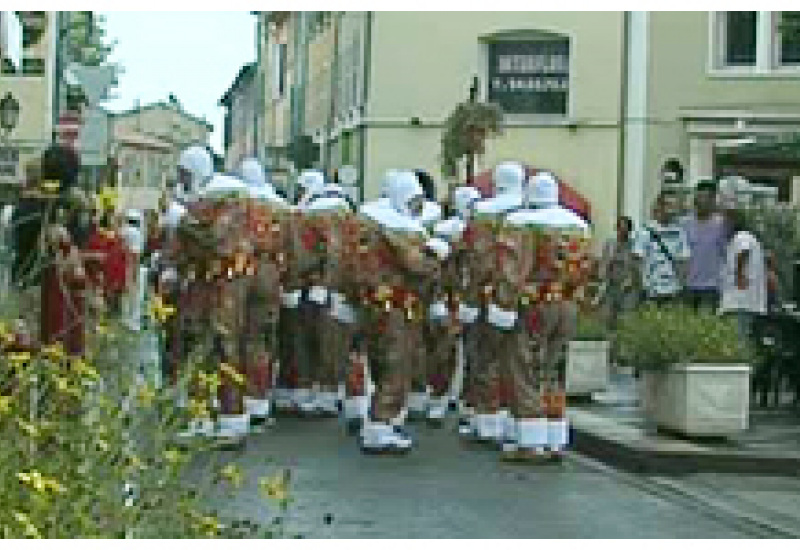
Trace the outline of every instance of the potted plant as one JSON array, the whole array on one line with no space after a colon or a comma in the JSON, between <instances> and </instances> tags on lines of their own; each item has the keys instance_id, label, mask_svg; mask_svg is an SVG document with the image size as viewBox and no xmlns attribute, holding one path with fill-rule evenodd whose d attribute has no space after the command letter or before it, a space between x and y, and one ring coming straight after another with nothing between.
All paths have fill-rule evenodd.
<instances>
[{"instance_id":1,"label":"potted plant","mask_svg":"<svg viewBox=\"0 0 800 550\"><path fill-rule=\"evenodd\" d=\"M597 316L586 313L578 318L576 336L568 343L567 352L565 378L566 392L568 396L586 396L606 389L609 382L609 359L610 345L607 329Z\"/></svg>"},{"instance_id":2,"label":"potted plant","mask_svg":"<svg viewBox=\"0 0 800 550\"><path fill-rule=\"evenodd\" d=\"M708 311L695 311L684 306L661 308L647 305L623 317L619 325L617 337L620 360L642 370L642 401L646 418L660 428L677 432L687 436L728 436L744 430L748 427L751 370L750 363L751 349L740 340L735 319L720 316Z\"/></svg>"}]
</instances>

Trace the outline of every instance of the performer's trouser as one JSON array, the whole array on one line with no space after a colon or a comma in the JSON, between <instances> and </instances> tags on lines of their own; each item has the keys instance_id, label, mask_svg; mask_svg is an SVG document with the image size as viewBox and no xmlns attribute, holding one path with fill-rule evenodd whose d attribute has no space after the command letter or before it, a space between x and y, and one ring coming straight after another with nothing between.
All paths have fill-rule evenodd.
<instances>
[{"instance_id":1,"label":"performer's trouser","mask_svg":"<svg viewBox=\"0 0 800 550\"><path fill-rule=\"evenodd\" d=\"M297 328L299 335L298 362L298 384L300 388L310 388L316 383L320 383L323 359L322 346L323 319L327 316L327 308L307 300L301 299L299 306L299 324Z\"/></svg>"},{"instance_id":2,"label":"performer's trouser","mask_svg":"<svg viewBox=\"0 0 800 550\"><path fill-rule=\"evenodd\" d=\"M376 392L373 399L373 418L380 422L387 422L398 416L404 406L407 395L411 388L411 379L415 372L419 373L419 366L415 366L415 358L424 352L424 346L421 323L407 320L404 310L393 309L384 313L380 329L369 327L373 334L368 340L368 353L370 368L376 387Z\"/></svg>"},{"instance_id":3,"label":"performer's trouser","mask_svg":"<svg viewBox=\"0 0 800 550\"><path fill-rule=\"evenodd\" d=\"M544 396L543 400L547 416L559 418L563 417L565 413L565 396L563 372L566 356L567 343L574 337L577 331L577 321L578 307L574 302L565 301L554 303L542 304L539 309L540 313L541 333L542 341L541 358L543 374L542 379Z\"/></svg>"},{"instance_id":4,"label":"performer's trouser","mask_svg":"<svg viewBox=\"0 0 800 550\"><path fill-rule=\"evenodd\" d=\"M300 322L299 308L281 308L278 321L278 339L280 363L277 386L281 388L294 389L298 387L299 379L299 373L298 354L301 340L299 332Z\"/></svg>"},{"instance_id":5,"label":"performer's trouser","mask_svg":"<svg viewBox=\"0 0 800 550\"><path fill-rule=\"evenodd\" d=\"M320 318L321 332L321 349L325 351L321 355L321 361L317 379L320 384L321 391L333 392L337 391L340 380L343 380L346 372L346 367L352 347L352 342L355 331L355 325L343 323L326 312Z\"/></svg>"},{"instance_id":6,"label":"performer's trouser","mask_svg":"<svg viewBox=\"0 0 800 550\"><path fill-rule=\"evenodd\" d=\"M242 350L242 339L244 324L244 310L246 302L245 279L237 279L229 282L221 282L218 297L218 302L213 312L214 325L217 330L216 353L221 363L224 363L244 377L245 371ZM243 398L245 387L230 376L221 371L220 377L222 382L218 394L222 414L242 414L244 410Z\"/></svg>"},{"instance_id":7,"label":"performer's trouser","mask_svg":"<svg viewBox=\"0 0 800 550\"><path fill-rule=\"evenodd\" d=\"M432 396L438 398L446 395L456 367L457 355L457 345L458 337L450 328L448 324L443 323L429 322L425 328L425 334L427 353L427 366L428 372L427 380L432 389Z\"/></svg>"},{"instance_id":8,"label":"performer's trouser","mask_svg":"<svg viewBox=\"0 0 800 550\"><path fill-rule=\"evenodd\" d=\"M273 322L268 321L255 323L248 329L243 342L244 367L246 372L247 384L246 396L256 399L267 399L267 392L271 389L273 368L277 354L277 319Z\"/></svg>"},{"instance_id":9,"label":"performer's trouser","mask_svg":"<svg viewBox=\"0 0 800 550\"><path fill-rule=\"evenodd\" d=\"M471 362L470 369L469 398L477 413L484 414L496 412L501 407L500 378L502 361L498 360L499 351L496 347L501 343L498 330L486 322L484 318L480 318L472 325L469 336L469 345Z\"/></svg>"}]
</instances>

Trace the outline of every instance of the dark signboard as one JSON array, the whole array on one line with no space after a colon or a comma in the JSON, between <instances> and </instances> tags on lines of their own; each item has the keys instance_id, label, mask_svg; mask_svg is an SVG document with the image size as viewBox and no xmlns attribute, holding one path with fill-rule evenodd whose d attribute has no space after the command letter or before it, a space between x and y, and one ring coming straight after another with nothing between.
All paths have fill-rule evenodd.
<instances>
[{"instance_id":1,"label":"dark signboard","mask_svg":"<svg viewBox=\"0 0 800 550\"><path fill-rule=\"evenodd\" d=\"M507 114L529 114L566 115L568 107L569 81L569 39L554 39L550 40L516 41L504 41L489 44L489 100L500 105Z\"/></svg>"}]
</instances>

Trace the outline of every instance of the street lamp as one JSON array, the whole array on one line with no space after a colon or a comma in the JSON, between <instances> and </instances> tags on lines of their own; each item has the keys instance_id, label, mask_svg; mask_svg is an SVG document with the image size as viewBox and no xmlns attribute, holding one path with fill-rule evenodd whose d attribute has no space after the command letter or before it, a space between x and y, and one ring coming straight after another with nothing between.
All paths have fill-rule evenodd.
<instances>
[{"instance_id":1,"label":"street lamp","mask_svg":"<svg viewBox=\"0 0 800 550\"><path fill-rule=\"evenodd\" d=\"M0 125L6 136L17 126L20 112L20 106L18 101L8 92L0 101Z\"/></svg>"}]
</instances>

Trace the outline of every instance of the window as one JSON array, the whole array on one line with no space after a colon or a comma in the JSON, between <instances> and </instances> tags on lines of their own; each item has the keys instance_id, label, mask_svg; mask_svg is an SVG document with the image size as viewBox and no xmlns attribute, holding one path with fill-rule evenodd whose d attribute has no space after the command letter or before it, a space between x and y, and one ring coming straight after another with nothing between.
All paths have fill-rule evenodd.
<instances>
[{"instance_id":1,"label":"window","mask_svg":"<svg viewBox=\"0 0 800 550\"><path fill-rule=\"evenodd\" d=\"M757 38L758 12L751 11L743 12L725 12L725 53L724 62L726 66L755 66L757 59Z\"/></svg>"},{"instance_id":2,"label":"window","mask_svg":"<svg viewBox=\"0 0 800 550\"><path fill-rule=\"evenodd\" d=\"M274 99L278 99L283 98L286 94L287 59L288 49L288 45L284 43L278 43L273 45L273 79Z\"/></svg>"},{"instance_id":3,"label":"window","mask_svg":"<svg viewBox=\"0 0 800 550\"><path fill-rule=\"evenodd\" d=\"M22 42L23 48L30 48L39 44L46 29L46 20L47 16L46 12L30 11L18 12L22 25Z\"/></svg>"},{"instance_id":4,"label":"window","mask_svg":"<svg viewBox=\"0 0 800 550\"><path fill-rule=\"evenodd\" d=\"M714 70L746 74L764 74L776 71L800 68L800 12L774 12L738 11L736 12L715 12L712 16L712 61Z\"/></svg>"},{"instance_id":5,"label":"window","mask_svg":"<svg viewBox=\"0 0 800 550\"><path fill-rule=\"evenodd\" d=\"M524 114L564 116L568 115L570 42L568 38L551 36L543 39L492 42L488 44L488 100L500 105L507 114Z\"/></svg>"},{"instance_id":6,"label":"window","mask_svg":"<svg viewBox=\"0 0 800 550\"><path fill-rule=\"evenodd\" d=\"M779 42L779 65L800 65L800 12L781 12L779 26L778 30L780 39Z\"/></svg>"}]
</instances>

